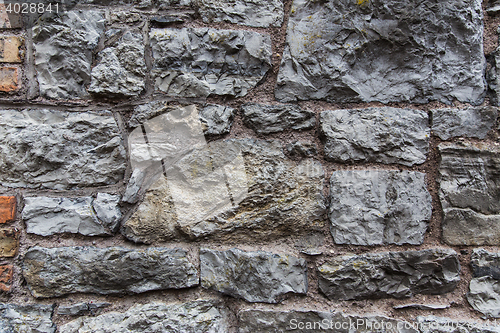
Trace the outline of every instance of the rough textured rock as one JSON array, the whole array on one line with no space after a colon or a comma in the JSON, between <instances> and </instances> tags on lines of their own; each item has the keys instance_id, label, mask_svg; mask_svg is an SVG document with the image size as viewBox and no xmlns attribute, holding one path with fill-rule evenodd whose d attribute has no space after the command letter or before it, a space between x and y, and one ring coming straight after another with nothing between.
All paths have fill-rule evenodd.
<instances>
[{"instance_id":1,"label":"rough textured rock","mask_svg":"<svg viewBox=\"0 0 500 333\"><path fill-rule=\"evenodd\" d=\"M200 109L199 117L202 123L203 129L205 135L216 135L229 134L233 121L236 110L230 107L219 105L207 105Z\"/></svg>"},{"instance_id":2,"label":"rough textured rock","mask_svg":"<svg viewBox=\"0 0 500 333\"><path fill-rule=\"evenodd\" d=\"M291 143L290 143L285 146L286 152L293 158L299 158L312 157L316 155L317 155L317 147L315 143L309 142L300 141L296 141Z\"/></svg>"},{"instance_id":3,"label":"rough textured rock","mask_svg":"<svg viewBox=\"0 0 500 333\"><path fill-rule=\"evenodd\" d=\"M98 186L115 184L123 179L126 166L125 158L126 154L121 132L113 116L109 113L98 114L90 112L68 112L32 109L34 110L0 110L0 145L2 149L0 153L0 184L9 187L45 188L63 190L73 189L77 187Z\"/></svg>"},{"instance_id":4,"label":"rough textured rock","mask_svg":"<svg viewBox=\"0 0 500 333\"><path fill-rule=\"evenodd\" d=\"M113 195L105 193L98 193L92 204L95 212L98 219L104 223L109 230L113 233L117 231L122 215L119 205L120 199L120 195Z\"/></svg>"},{"instance_id":5,"label":"rough textured rock","mask_svg":"<svg viewBox=\"0 0 500 333\"><path fill-rule=\"evenodd\" d=\"M500 318L500 253L496 252L489 252L483 249L474 249L471 256L471 262L473 277L469 286L470 290L467 296L468 301L473 308L489 317Z\"/></svg>"},{"instance_id":6,"label":"rough textured rock","mask_svg":"<svg viewBox=\"0 0 500 333\"><path fill-rule=\"evenodd\" d=\"M89 88L89 92L97 94L103 94L109 96L137 96L145 89L145 75L147 70L144 55L144 43L142 35L135 33L127 32L117 41L115 46L106 48L99 53L99 63L91 70L91 84Z\"/></svg>"},{"instance_id":7,"label":"rough textured rock","mask_svg":"<svg viewBox=\"0 0 500 333\"><path fill-rule=\"evenodd\" d=\"M330 300L343 300L392 297L397 298L403 298L410 297L414 294L441 294L453 291L460 279L460 266L456 252L448 249L433 249L431 250L376 253L361 255L354 255L340 256L318 268L319 282L319 288Z\"/></svg>"},{"instance_id":8,"label":"rough textured rock","mask_svg":"<svg viewBox=\"0 0 500 333\"><path fill-rule=\"evenodd\" d=\"M60 315L81 316L86 315L97 315L105 308L111 305L111 303L79 303L74 305L66 306L59 306L57 310L57 314Z\"/></svg>"},{"instance_id":9,"label":"rough textured rock","mask_svg":"<svg viewBox=\"0 0 500 333\"><path fill-rule=\"evenodd\" d=\"M460 332L475 333L500 333L500 328L494 324L495 325L490 326L482 324L477 322L457 321L450 318L431 316L424 317L422 316L418 316L415 323L414 323L416 327L420 327L420 333L456 333Z\"/></svg>"},{"instance_id":10,"label":"rough textured rock","mask_svg":"<svg viewBox=\"0 0 500 333\"><path fill-rule=\"evenodd\" d=\"M211 289L251 302L277 303L280 297L288 293L307 294L307 265L305 260L288 255L280 255L262 251L252 252L247 252L237 249L232 249L225 251L219 251L202 248L200 251L201 283L204 288Z\"/></svg>"},{"instance_id":11,"label":"rough textured rock","mask_svg":"<svg viewBox=\"0 0 500 333\"><path fill-rule=\"evenodd\" d=\"M487 13L490 15L495 15L499 13L500 11L500 1L498 0L490 0L492 1L488 1L488 6L486 9Z\"/></svg>"},{"instance_id":12,"label":"rough textured rock","mask_svg":"<svg viewBox=\"0 0 500 333\"><path fill-rule=\"evenodd\" d=\"M167 177L161 176L147 191L143 202L129 220L124 223L122 232L128 239L148 243L158 241L209 238L225 241L229 240L262 241L313 232L322 232L326 214L323 193L324 170L317 161L306 159L297 165L283 155L281 143L274 141L262 141L246 139L211 142L206 148L189 152L166 169Z\"/></svg>"},{"instance_id":13,"label":"rough textured rock","mask_svg":"<svg viewBox=\"0 0 500 333\"><path fill-rule=\"evenodd\" d=\"M54 305L26 305L4 304L0 304L0 332L13 333L20 333L24 332L35 333L55 333L56 329L56 325L52 321L52 316L54 308Z\"/></svg>"},{"instance_id":14,"label":"rough textured rock","mask_svg":"<svg viewBox=\"0 0 500 333\"><path fill-rule=\"evenodd\" d=\"M418 331L412 328L411 323L376 315L368 316L349 315L338 312L322 312L310 310L285 310L281 311L265 310L242 310L238 315L240 327L238 333L259 333L295 331L303 333L318 333L322 332L339 333L383 332L400 333L418 333Z\"/></svg>"},{"instance_id":15,"label":"rough textured rock","mask_svg":"<svg viewBox=\"0 0 500 333\"><path fill-rule=\"evenodd\" d=\"M286 44L278 77L275 97L282 102L312 99L324 99L332 103L365 101L426 103L432 100L450 103L455 99L481 105L486 88L483 76L486 62L483 53L483 17L480 0L448 1L433 0L429 2L410 1L405 6L396 1L390 2L379 0L365 1L335 0L321 1L293 0L288 27Z\"/></svg>"},{"instance_id":16,"label":"rough textured rock","mask_svg":"<svg viewBox=\"0 0 500 333\"><path fill-rule=\"evenodd\" d=\"M325 111L320 114L320 130L324 145L325 158L335 162L373 162L389 164L396 163L409 166L425 162L429 147L430 132L428 114L422 110L402 109L387 107L375 108Z\"/></svg>"},{"instance_id":17,"label":"rough textured rock","mask_svg":"<svg viewBox=\"0 0 500 333\"><path fill-rule=\"evenodd\" d=\"M212 95L244 96L261 81L271 66L271 36L249 31L237 30L220 30L208 28L184 28L182 29L152 29L150 33L150 42L153 58L153 76L156 90L175 97L205 97Z\"/></svg>"},{"instance_id":18,"label":"rough textured rock","mask_svg":"<svg viewBox=\"0 0 500 333\"><path fill-rule=\"evenodd\" d=\"M134 333L157 332L182 333L197 333L201 332L214 333L229 333L228 311L216 301L212 300L198 300L181 304L167 304L158 302L154 302L143 305L136 305L123 312L110 312L94 317L81 317L76 320L61 326L59 330L60 333L82 333L86 332L103 333Z\"/></svg>"},{"instance_id":19,"label":"rough textured rock","mask_svg":"<svg viewBox=\"0 0 500 333\"><path fill-rule=\"evenodd\" d=\"M227 22L255 27L280 27L283 22L284 13L282 0L233 0L229 1L209 0L201 0L196 2L198 7L198 11L202 19L205 23L222 22Z\"/></svg>"},{"instance_id":20,"label":"rough textured rock","mask_svg":"<svg viewBox=\"0 0 500 333\"><path fill-rule=\"evenodd\" d=\"M425 174L419 172L407 171L363 170L364 171L351 170L347 171L334 171L330 180L330 197L329 214L331 225L331 233L336 244L374 245L389 244L410 244L415 245L422 244L427 227L427 223L430 219L432 211L432 200L425 183Z\"/></svg>"},{"instance_id":21,"label":"rough textured rock","mask_svg":"<svg viewBox=\"0 0 500 333\"><path fill-rule=\"evenodd\" d=\"M19 239L20 231L15 227L0 228L0 258L10 257L14 257L17 253L19 245Z\"/></svg>"},{"instance_id":22,"label":"rough textured rock","mask_svg":"<svg viewBox=\"0 0 500 333\"><path fill-rule=\"evenodd\" d=\"M27 282L31 293L36 297L54 297L74 293L93 293L105 295L110 294L132 294L155 290L187 288L198 285L199 281L198 274L194 266L187 260L185 251L179 249L155 248L149 248L145 250L134 250L116 247L110 247L102 249L91 247L72 247L50 248L33 247L25 255L23 265L23 275Z\"/></svg>"},{"instance_id":23,"label":"rough textured rock","mask_svg":"<svg viewBox=\"0 0 500 333\"><path fill-rule=\"evenodd\" d=\"M89 97L86 88L91 80L91 75L92 54L98 44L100 35L104 32L105 17L103 12L88 9L79 11L68 11L57 15L53 15L43 20L38 20L38 25L33 26L33 37L35 53L35 64L41 96L53 99L79 99Z\"/></svg>"},{"instance_id":24,"label":"rough textured rock","mask_svg":"<svg viewBox=\"0 0 500 333\"><path fill-rule=\"evenodd\" d=\"M484 107L471 107L464 109L438 109L432 110L432 132L444 140L447 140L453 137L469 137L483 139L486 137L487 132L494 128L498 114L498 109L490 106L486 106Z\"/></svg>"},{"instance_id":25,"label":"rough textured rock","mask_svg":"<svg viewBox=\"0 0 500 333\"><path fill-rule=\"evenodd\" d=\"M484 143L475 143L459 142L457 143L443 143L438 146L441 156L441 164L439 169L440 177L440 199L444 211L443 230L443 237L446 243L453 245L500 245L500 193L498 189L500 185L500 160L499 155L500 149L495 145Z\"/></svg>"},{"instance_id":26,"label":"rough textured rock","mask_svg":"<svg viewBox=\"0 0 500 333\"><path fill-rule=\"evenodd\" d=\"M314 128L315 123L315 112L303 109L298 106L289 104L275 105L266 105L254 103L248 103L241 106L244 124L259 134L267 134L284 131L286 129L302 130Z\"/></svg>"}]
</instances>

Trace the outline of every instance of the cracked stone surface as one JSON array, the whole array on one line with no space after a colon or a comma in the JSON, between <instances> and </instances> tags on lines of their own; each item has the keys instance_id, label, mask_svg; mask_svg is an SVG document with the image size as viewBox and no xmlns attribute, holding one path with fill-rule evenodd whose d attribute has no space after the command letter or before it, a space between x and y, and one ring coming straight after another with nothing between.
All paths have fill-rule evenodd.
<instances>
[{"instance_id":1,"label":"cracked stone surface","mask_svg":"<svg viewBox=\"0 0 500 333\"><path fill-rule=\"evenodd\" d=\"M423 110L403 109L388 107L324 111L320 113L320 131L324 146L325 158L332 161L341 163L350 162L374 162L387 164L396 163L409 166L425 162L429 148L430 132L428 114Z\"/></svg>"},{"instance_id":2,"label":"cracked stone surface","mask_svg":"<svg viewBox=\"0 0 500 333\"><path fill-rule=\"evenodd\" d=\"M99 42L100 35L104 32L105 21L104 12L92 10L74 10L51 16L44 20L39 20L33 28L33 38L35 54L35 65L41 96L52 99L84 99L89 97L86 87L90 84L91 76L92 55Z\"/></svg>"},{"instance_id":3,"label":"cracked stone surface","mask_svg":"<svg viewBox=\"0 0 500 333\"><path fill-rule=\"evenodd\" d=\"M300 100L321 99L334 103L379 101L383 103L396 102L426 103L433 100L450 104L454 99L479 105L483 101L486 89L483 73L486 64L483 52L483 17L480 0L448 1L412 1L403 5L397 1L372 0L368 1L335 0L321 1L293 0L287 31L286 44L278 77L275 95L278 100L284 102Z\"/></svg>"},{"instance_id":4,"label":"cracked stone surface","mask_svg":"<svg viewBox=\"0 0 500 333\"><path fill-rule=\"evenodd\" d=\"M499 156L500 150L496 145L485 143L456 142L458 143L443 143L438 146L441 157L441 164L439 169L440 187L440 198L444 213L443 228L443 237L446 243L453 245L500 245L500 193L498 189L500 185L500 160Z\"/></svg>"},{"instance_id":5,"label":"cracked stone surface","mask_svg":"<svg viewBox=\"0 0 500 333\"><path fill-rule=\"evenodd\" d=\"M268 105L253 103L247 103L242 105L241 110L242 108L243 121L246 126L252 129L259 134L268 134L277 132L281 132L287 129L300 130L312 129L316 123L315 112L303 109L298 106L290 104L274 105Z\"/></svg>"},{"instance_id":6,"label":"cracked stone surface","mask_svg":"<svg viewBox=\"0 0 500 333\"><path fill-rule=\"evenodd\" d=\"M232 0L228 1L212 0L198 0L196 4L202 19L205 23L226 22L254 27L260 27L264 28L271 27L280 27L283 22L284 13L283 6L283 2L279 0Z\"/></svg>"},{"instance_id":7,"label":"cracked stone surface","mask_svg":"<svg viewBox=\"0 0 500 333\"><path fill-rule=\"evenodd\" d=\"M0 304L0 332L4 332L8 333L12 332L19 333L23 332L36 333L55 333L56 329L56 325L52 321L52 317L55 305L34 305Z\"/></svg>"},{"instance_id":8,"label":"cracked stone surface","mask_svg":"<svg viewBox=\"0 0 500 333\"><path fill-rule=\"evenodd\" d=\"M447 140L453 137L466 137L484 139L486 135L495 125L498 114L497 108L489 106L483 107L469 107L465 109L457 109L453 108L431 110L433 119L432 122L432 130L434 134L438 136L443 140Z\"/></svg>"},{"instance_id":9,"label":"cracked stone surface","mask_svg":"<svg viewBox=\"0 0 500 333\"><path fill-rule=\"evenodd\" d=\"M237 97L244 96L261 81L271 66L271 40L269 35L249 31L237 30L221 30L209 28L192 28L168 29L152 29L149 36L153 59L153 77L156 91L165 93L170 96L181 97L195 97L202 98L211 95L227 95Z\"/></svg>"},{"instance_id":10,"label":"cracked stone surface","mask_svg":"<svg viewBox=\"0 0 500 333\"><path fill-rule=\"evenodd\" d=\"M307 294L307 265L304 259L288 255L280 255L262 251L248 252L237 249L232 249L225 251L219 251L204 248L200 250L201 283L203 288L212 289L225 294L251 302L277 303L281 297L289 293L298 294Z\"/></svg>"},{"instance_id":11,"label":"cracked stone surface","mask_svg":"<svg viewBox=\"0 0 500 333\"><path fill-rule=\"evenodd\" d=\"M124 312L110 312L94 317L82 317L61 326L59 332L64 333L77 333L84 332L107 333L133 333L156 332L183 333L197 333L201 332L214 333L229 333L229 325L228 310L215 300L197 300L195 301L179 304L168 304L160 302L153 302L142 305L135 305Z\"/></svg>"},{"instance_id":12,"label":"cracked stone surface","mask_svg":"<svg viewBox=\"0 0 500 333\"><path fill-rule=\"evenodd\" d=\"M417 294L442 294L454 290L460 279L460 265L456 252L450 249L430 249L430 250L395 252L370 253L362 255L352 255L340 256L324 264L318 268L319 288L330 300L346 300L376 298L407 298Z\"/></svg>"},{"instance_id":13,"label":"cracked stone surface","mask_svg":"<svg viewBox=\"0 0 500 333\"><path fill-rule=\"evenodd\" d=\"M173 240L216 239L220 241L262 241L313 232L322 232L325 221L326 208L322 192L323 188L324 170L319 162L307 158L297 165L283 155L281 142L244 139L212 142L205 147L188 152L166 168L167 179L162 174L146 192L144 201L139 205L138 209L123 226L122 232L127 238L137 242L151 243L159 241Z\"/></svg>"},{"instance_id":14,"label":"cracked stone surface","mask_svg":"<svg viewBox=\"0 0 500 333\"><path fill-rule=\"evenodd\" d=\"M107 112L98 114L89 111L85 112L71 112L44 110L11 110L0 110L0 145L2 149L0 153L0 184L7 187L44 188L48 189L65 190L83 187L92 187L116 184L123 179L126 167L126 154L121 132L112 114Z\"/></svg>"},{"instance_id":15,"label":"cracked stone surface","mask_svg":"<svg viewBox=\"0 0 500 333\"><path fill-rule=\"evenodd\" d=\"M136 250L117 247L110 247L102 249L94 247L76 247L44 248L36 246L28 250L24 257L23 266L23 275L33 296L38 298L55 297L73 293L93 293L103 295L118 294L116 295L135 294L155 290L176 289L193 287L199 284L198 270L187 259L187 255L184 250L163 248L150 248L143 250Z\"/></svg>"},{"instance_id":16,"label":"cracked stone surface","mask_svg":"<svg viewBox=\"0 0 500 333\"><path fill-rule=\"evenodd\" d=\"M138 96L145 88L145 77L147 70L144 55L145 48L142 34L127 32L117 41L115 46L105 48L98 54L99 62L91 71L91 83L89 88L89 92L97 94L103 94L107 96Z\"/></svg>"},{"instance_id":17,"label":"cracked stone surface","mask_svg":"<svg viewBox=\"0 0 500 333\"><path fill-rule=\"evenodd\" d=\"M500 318L500 253L496 252L490 252L484 249L473 249L471 257L471 264L473 276L469 285L470 292L467 295L467 299L469 303L475 310L480 312L489 317Z\"/></svg>"},{"instance_id":18,"label":"cracked stone surface","mask_svg":"<svg viewBox=\"0 0 500 333\"><path fill-rule=\"evenodd\" d=\"M352 170L354 171L334 171L330 180L330 197L329 214L331 225L330 229L335 243L340 244L370 245L393 244L401 245L406 244L418 245L423 243L428 221L430 220L432 209L432 199L426 188L425 177L424 173L409 171L368 170L362 171Z\"/></svg>"}]
</instances>

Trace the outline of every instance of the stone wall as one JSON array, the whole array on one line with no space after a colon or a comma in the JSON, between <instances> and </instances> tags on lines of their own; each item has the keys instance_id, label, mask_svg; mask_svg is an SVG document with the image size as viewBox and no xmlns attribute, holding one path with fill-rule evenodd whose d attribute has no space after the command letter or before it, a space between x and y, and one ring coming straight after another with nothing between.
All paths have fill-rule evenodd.
<instances>
[{"instance_id":1,"label":"stone wall","mask_svg":"<svg viewBox=\"0 0 500 333\"><path fill-rule=\"evenodd\" d=\"M498 108L500 88L497 5L495 1L461 0L395 1L365 0L268 0L86 0L60 3L59 12L25 16L7 12L12 2L5 1L0 13L0 332L500 332L500 249L500 161Z\"/></svg>"}]
</instances>

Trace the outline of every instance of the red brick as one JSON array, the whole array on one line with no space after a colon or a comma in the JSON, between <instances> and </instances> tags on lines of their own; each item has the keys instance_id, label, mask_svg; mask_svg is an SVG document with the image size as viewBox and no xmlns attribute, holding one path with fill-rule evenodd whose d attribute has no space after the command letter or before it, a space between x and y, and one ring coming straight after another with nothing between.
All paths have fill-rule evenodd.
<instances>
[{"instance_id":1,"label":"red brick","mask_svg":"<svg viewBox=\"0 0 500 333\"><path fill-rule=\"evenodd\" d=\"M23 38L15 36L0 36L0 62L4 63L8 62L13 63L18 63L22 62L21 53L24 40Z\"/></svg>"},{"instance_id":2,"label":"red brick","mask_svg":"<svg viewBox=\"0 0 500 333\"><path fill-rule=\"evenodd\" d=\"M0 257L12 257L16 255L19 244L19 232L16 228L13 227L9 228L0 228Z\"/></svg>"},{"instance_id":3,"label":"red brick","mask_svg":"<svg viewBox=\"0 0 500 333\"><path fill-rule=\"evenodd\" d=\"M0 224L3 223L14 220L15 216L16 202L16 198L13 196L0 196Z\"/></svg>"},{"instance_id":4,"label":"red brick","mask_svg":"<svg viewBox=\"0 0 500 333\"><path fill-rule=\"evenodd\" d=\"M7 92L15 91L19 89L18 80L18 69L14 67L2 67L4 68L0 68L0 91Z\"/></svg>"},{"instance_id":5,"label":"red brick","mask_svg":"<svg viewBox=\"0 0 500 333\"><path fill-rule=\"evenodd\" d=\"M19 14L7 13L5 4L1 3L0 6L0 29L22 28L22 22L21 17Z\"/></svg>"},{"instance_id":6,"label":"red brick","mask_svg":"<svg viewBox=\"0 0 500 333\"><path fill-rule=\"evenodd\" d=\"M10 291L11 287L12 280L13 274L13 266L11 265L4 265L0 266L0 290L6 292Z\"/></svg>"}]
</instances>

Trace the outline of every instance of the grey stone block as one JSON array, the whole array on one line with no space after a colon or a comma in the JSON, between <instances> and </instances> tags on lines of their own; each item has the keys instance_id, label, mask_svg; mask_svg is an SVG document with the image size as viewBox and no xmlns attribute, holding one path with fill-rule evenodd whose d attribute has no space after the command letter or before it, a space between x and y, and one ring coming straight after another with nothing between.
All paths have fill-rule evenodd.
<instances>
[{"instance_id":1,"label":"grey stone block","mask_svg":"<svg viewBox=\"0 0 500 333\"><path fill-rule=\"evenodd\" d=\"M142 305L135 305L124 312L110 312L94 317L81 317L60 327L59 332L64 333L95 332L96 333L133 333L156 332L183 333L198 333L202 332L219 333L228 333L230 328L228 310L216 301L212 300L199 300L180 304L167 304L159 302L153 302Z\"/></svg>"},{"instance_id":2,"label":"grey stone block","mask_svg":"<svg viewBox=\"0 0 500 333\"><path fill-rule=\"evenodd\" d=\"M262 251L252 252L247 252L237 249L232 249L225 251L219 251L204 248L200 250L201 283L203 288L215 290L251 302L277 303L281 297L289 293L300 294L307 294L307 265L305 260L288 255L280 255Z\"/></svg>"},{"instance_id":3,"label":"grey stone block","mask_svg":"<svg viewBox=\"0 0 500 333\"><path fill-rule=\"evenodd\" d=\"M107 47L98 54L98 62L91 72L91 83L89 88L89 92L110 97L125 96L127 97L139 95L145 88L145 76L147 70L144 55L144 43L142 35L135 33L127 32L117 41L115 46Z\"/></svg>"},{"instance_id":4,"label":"grey stone block","mask_svg":"<svg viewBox=\"0 0 500 333\"><path fill-rule=\"evenodd\" d=\"M57 314L60 315L81 316L86 315L97 315L105 308L111 305L111 303L80 303L67 306L59 306L57 310Z\"/></svg>"},{"instance_id":5,"label":"grey stone block","mask_svg":"<svg viewBox=\"0 0 500 333\"><path fill-rule=\"evenodd\" d=\"M38 298L55 297L73 293L92 293L104 295L113 294L123 295L141 293L154 290L177 289L196 286L199 282L198 273L193 264L188 261L185 250L161 248L149 248L145 250L135 250L117 247L110 247L102 249L94 247L71 247L51 248L33 247L25 254L23 264L23 275L33 296Z\"/></svg>"},{"instance_id":6,"label":"grey stone block","mask_svg":"<svg viewBox=\"0 0 500 333\"><path fill-rule=\"evenodd\" d=\"M279 0L234 0L221 2L216 0L200 0L196 2L200 16L205 23L226 22L254 27L260 27L264 28L273 27L280 27L283 22L284 13L283 6L283 2Z\"/></svg>"},{"instance_id":7,"label":"grey stone block","mask_svg":"<svg viewBox=\"0 0 500 333\"><path fill-rule=\"evenodd\" d=\"M400 171L372 170L360 171L355 170L351 171L334 171L330 180L330 199L329 214L331 225L331 233L336 244L374 245L389 244L410 244L415 245L422 244L432 211L432 200L425 183L425 174L411 171Z\"/></svg>"},{"instance_id":8,"label":"grey stone block","mask_svg":"<svg viewBox=\"0 0 500 333\"><path fill-rule=\"evenodd\" d=\"M98 114L91 112L68 112L32 109L34 110L0 110L0 145L2 149L0 156L0 184L7 187L45 188L60 190L116 184L123 179L126 166L126 154L121 132L112 114L108 113Z\"/></svg>"},{"instance_id":9,"label":"grey stone block","mask_svg":"<svg viewBox=\"0 0 500 333\"><path fill-rule=\"evenodd\" d=\"M120 199L120 195L113 195L105 193L98 193L92 204L94 210L98 219L104 223L107 228L113 233L117 231L122 215L119 205Z\"/></svg>"},{"instance_id":10,"label":"grey stone block","mask_svg":"<svg viewBox=\"0 0 500 333\"><path fill-rule=\"evenodd\" d=\"M490 252L484 249L474 249L471 256L471 264L473 276L469 286L470 290L467 296L468 301L473 308L489 317L500 318L500 253L496 252Z\"/></svg>"},{"instance_id":11,"label":"grey stone block","mask_svg":"<svg viewBox=\"0 0 500 333\"><path fill-rule=\"evenodd\" d=\"M86 89L91 80L91 73L92 55L98 44L100 36L104 31L105 20L103 12L93 10L66 11L58 15L53 15L43 20L38 20L33 29L33 38L35 54L35 65L41 95L46 98L57 99L80 99L89 97Z\"/></svg>"},{"instance_id":12,"label":"grey stone block","mask_svg":"<svg viewBox=\"0 0 500 333\"><path fill-rule=\"evenodd\" d=\"M496 245L500 244L500 214L489 215L480 213L468 208L464 209L456 208L449 208L444 210L444 218L442 224L442 233L444 241L450 245Z\"/></svg>"},{"instance_id":13,"label":"grey stone block","mask_svg":"<svg viewBox=\"0 0 500 333\"><path fill-rule=\"evenodd\" d=\"M324 146L325 158L335 162L374 162L387 164L396 163L409 166L425 162L428 153L430 134L429 121L427 113L421 110L403 109L388 107L375 108L325 111L320 114L320 131Z\"/></svg>"},{"instance_id":14,"label":"grey stone block","mask_svg":"<svg viewBox=\"0 0 500 333\"><path fill-rule=\"evenodd\" d=\"M254 103L248 103L241 106L244 124L259 134L267 134L284 131L286 129L302 130L314 128L315 123L315 114L313 111L305 110L295 105L288 104L276 105L266 105Z\"/></svg>"},{"instance_id":15,"label":"grey stone block","mask_svg":"<svg viewBox=\"0 0 500 333\"><path fill-rule=\"evenodd\" d=\"M374 0L369 1L333 0L323 1L293 0L288 24L286 44L278 77L275 95L278 100L284 102L313 99L323 99L333 103L378 101L383 103L396 102L426 103L433 100L450 103L455 99L475 104L482 104L487 87L483 75L486 63L483 53L483 15L480 0L467 0L456 2L434 0L424 2L414 1L406 2Z\"/></svg>"},{"instance_id":16,"label":"grey stone block","mask_svg":"<svg viewBox=\"0 0 500 333\"><path fill-rule=\"evenodd\" d=\"M487 132L494 128L498 114L498 110L496 107L486 106L484 107L469 107L465 109L439 109L431 110L433 118L432 123L432 132L444 140L447 140L453 137L467 137L483 139L486 137Z\"/></svg>"},{"instance_id":17,"label":"grey stone block","mask_svg":"<svg viewBox=\"0 0 500 333\"><path fill-rule=\"evenodd\" d=\"M298 158L312 157L316 155L317 155L317 148L316 144L309 142L300 141L296 141L291 143L290 143L285 146L286 151L291 157Z\"/></svg>"},{"instance_id":18,"label":"grey stone block","mask_svg":"<svg viewBox=\"0 0 500 333\"><path fill-rule=\"evenodd\" d=\"M244 96L261 81L271 66L271 41L270 36L254 32L239 30L220 30L208 28L184 28L182 29L152 29L150 33L150 42L153 58L153 76L156 91L163 92L170 96L181 97L206 97L210 95L226 95L238 97Z\"/></svg>"},{"instance_id":19,"label":"grey stone block","mask_svg":"<svg viewBox=\"0 0 500 333\"><path fill-rule=\"evenodd\" d=\"M398 298L407 298L417 294L441 294L453 291L460 279L460 266L456 252L449 249L433 249L417 251L391 252L340 256L324 264L318 268L319 288L330 300L344 300L393 297Z\"/></svg>"},{"instance_id":20,"label":"grey stone block","mask_svg":"<svg viewBox=\"0 0 500 333\"><path fill-rule=\"evenodd\" d=\"M199 114L203 129L205 135L216 135L229 134L233 121L236 110L230 107L219 105L210 105L210 104L202 107Z\"/></svg>"},{"instance_id":21,"label":"grey stone block","mask_svg":"<svg viewBox=\"0 0 500 333\"><path fill-rule=\"evenodd\" d=\"M56 329L56 325L52 322L52 317L54 309L54 305L34 305L0 304L0 332L13 333L29 332L32 333L55 333Z\"/></svg>"}]
</instances>

